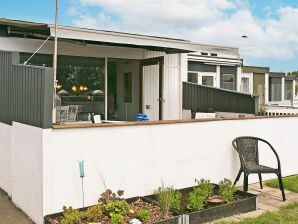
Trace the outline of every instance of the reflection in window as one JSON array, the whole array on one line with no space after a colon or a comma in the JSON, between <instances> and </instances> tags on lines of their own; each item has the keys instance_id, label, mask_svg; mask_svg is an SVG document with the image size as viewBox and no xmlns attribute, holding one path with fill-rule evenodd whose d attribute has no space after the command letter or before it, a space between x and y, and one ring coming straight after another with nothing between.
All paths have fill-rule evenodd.
<instances>
[{"instance_id":1,"label":"reflection in window","mask_svg":"<svg viewBox=\"0 0 298 224\"><path fill-rule=\"evenodd\" d=\"M188 73L188 82L198 84L198 74L196 73Z\"/></svg>"},{"instance_id":2,"label":"reflection in window","mask_svg":"<svg viewBox=\"0 0 298 224\"><path fill-rule=\"evenodd\" d=\"M235 75L231 74L222 74L222 88L225 89L231 90L235 90L235 85L236 81L235 79Z\"/></svg>"},{"instance_id":3,"label":"reflection in window","mask_svg":"<svg viewBox=\"0 0 298 224\"><path fill-rule=\"evenodd\" d=\"M57 88L57 94L61 99L61 105L69 109L67 118L64 122L87 121L91 121L94 114L95 115L100 115L104 118L105 108L105 99L104 94L105 82L104 77L105 67L105 63L104 59L94 58L87 58L64 56L58 57L57 76L58 83Z\"/></svg>"},{"instance_id":4,"label":"reflection in window","mask_svg":"<svg viewBox=\"0 0 298 224\"><path fill-rule=\"evenodd\" d=\"M129 103L133 102L132 101L132 73L130 72L128 73L124 73L124 102Z\"/></svg>"},{"instance_id":5,"label":"reflection in window","mask_svg":"<svg viewBox=\"0 0 298 224\"><path fill-rule=\"evenodd\" d=\"M213 78L214 80L213 76L202 76L202 85L209 86L213 87Z\"/></svg>"}]
</instances>

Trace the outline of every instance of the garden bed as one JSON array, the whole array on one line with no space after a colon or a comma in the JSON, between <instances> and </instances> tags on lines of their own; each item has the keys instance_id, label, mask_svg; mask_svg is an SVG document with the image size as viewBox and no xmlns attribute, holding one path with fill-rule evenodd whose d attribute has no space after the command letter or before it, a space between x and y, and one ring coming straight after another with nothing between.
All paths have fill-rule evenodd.
<instances>
[{"instance_id":1,"label":"garden bed","mask_svg":"<svg viewBox=\"0 0 298 224\"><path fill-rule=\"evenodd\" d=\"M185 201L187 196L193 189L193 187L178 190L182 193L183 199L183 210L181 213L189 215L189 224L197 224L209 222L218 219L235 215L241 213L245 213L257 210L257 196L253 194L245 192L238 190L235 194L235 198L234 202L217 205L213 205L205 206L203 210L192 212L188 212L186 208ZM144 198L155 203L154 194L149 196L145 196ZM214 189L216 195L218 192L218 185L214 184ZM167 222L163 222L164 224L169 223ZM177 224L179 222L174 222Z\"/></svg>"},{"instance_id":2,"label":"garden bed","mask_svg":"<svg viewBox=\"0 0 298 224\"><path fill-rule=\"evenodd\" d=\"M91 223L110 224L128 224L131 220L136 219L141 220L143 224L174 224L183 223L181 215L186 214L189 219L189 224L198 224L212 221L217 219L257 210L257 196L255 195L238 190L232 185L230 180L226 179L220 182L220 185L213 184L203 179L197 182L198 186L176 190L171 187L161 187L156 190L154 195L149 195L142 197L138 197L127 199L120 198L123 193L119 197L109 190L101 194L98 205L76 210L69 208L64 208L64 213L58 213L45 216L45 224L87 224Z\"/></svg>"},{"instance_id":3,"label":"garden bed","mask_svg":"<svg viewBox=\"0 0 298 224\"><path fill-rule=\"evenodd\" d=\"M134 218L137 218L136 215L140 210L145 209L149 211L150 211L150 218L142 223L145 224L177 224L178 222L179 216L174 216L171 212L169 215L166 219L161 219L159 215L160 211L160 208L154 203L143 197L133 197L135 198L130 198L125 200L130 204L132 209L133 209L135 214L131 214L125 218L124 223L129 223L129 219L130 220ZM45 216L45 224L61 224L61 221L63 217L63 212L58 212L60 213L57 213ZM102 224L110 224L108 217L103 217L98 223ZM78 209L78 211L82 212L86 212L88 209L93 207L94 206L91 206L87 207ZM79 224L97 223L97 222L88 222L87 220L82 220Z\"/></svg>"}]
</instances>

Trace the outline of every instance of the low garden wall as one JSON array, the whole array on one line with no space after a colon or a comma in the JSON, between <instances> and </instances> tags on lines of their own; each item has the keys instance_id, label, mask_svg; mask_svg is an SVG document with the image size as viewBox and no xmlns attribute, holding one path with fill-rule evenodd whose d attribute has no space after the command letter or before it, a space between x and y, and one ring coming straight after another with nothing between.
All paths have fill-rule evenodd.
<instances>
[{"instance_id":1,"label":"low garden wall","mask_svg":"<svg viewBox=\"0 0 298 224\"><path fill-rule=\"evenodd\" d=\"M62 205L82 206L82 198L81 179L79 175L78 161L84 160L85 166L85 176L84 180L85 194L85 205L90 205L96 203L100 192L104 191L105 186L114 190L124 189L127 197L150 194L155 189L163 183L167 185L172 185L178 188L193 186L195 178L206 178L215 183L226 177L234 180L239 168L239 158L231 144L232 140L238 136L247 135L257 136L266 139L276 147L281 159L283 175L290 175L298 172L296 158L298 158L297 142L298 118L270 118L264 119L231 120L207 122L171 124L128 126L120 127L106 127L63 129L54 129L49 140L53 145L48 151L44 151L46 159L52 162L46 167L52 178L45 179L45 184L52 187L49 193L50 197L45 209L49 213L61 211ZM273 166L277 165L275 158L270 151L265 149L260 155L262 163ZM256 182L258 178L251 175L250 182ZM272 175L264 175L264 179L272 178Z\"/></svg>"},{"instance_id":2,"label":"low garden wall","mask_svg":"<svg viewBox=\"0 0 298 224\"><path fill-rule=\"evenodd\" d=\"M5 158L7 168L0 171L0 186L6 188L6 179L10 180L12 189L4 189L12 196L12 200L33 219L36 223L41 224L44 215L60 212L63 205L82 207L82 180L79 175L79 161L84 160L85 167L84 192L85 206L95 204L100 194L107 187L113 190L124 189L126 197L130 197L149 194L163 183L178 188L183 188L195 185L194 179L204 178L216 183L226 177L234 180L239 168L239 162L238 155L232 147L231 142L235 137L245 135L257 136L268 140L276 149L280 156L283 175L289 175L298 173L297 160L298 156L297 143L298 117L270 118L212 121L179 123L152 125L139 125L108 127L78 128L62 129L41 129L26 125L14 123L12 128L0 125L0 131L2 135L4 128L12 133L6 137L0 136L0 152L10 158ZM275 156L268 150L261 146L261 162L266 165L276 166ZM3 178L8 171L9 167L13 170L8 177ZM257 182L257 177L252 175L249 180L253 182ZM264 179L272 178L272 175L264 175ZM11 142L7 139L11 137Z\"/></svg>"}]
</instances>

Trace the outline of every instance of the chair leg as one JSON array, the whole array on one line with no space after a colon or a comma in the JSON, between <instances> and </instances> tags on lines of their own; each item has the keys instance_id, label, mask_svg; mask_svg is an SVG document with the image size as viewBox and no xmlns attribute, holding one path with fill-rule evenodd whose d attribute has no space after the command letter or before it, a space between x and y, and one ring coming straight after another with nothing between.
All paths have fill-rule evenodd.
<instances>
[{"instance_id":1,"label":"chair leg","mask_svg":"<svg viewBox=\"0 0 298 224\"><path fill-rule=\"evenodd\" d=\"M235 180L233 185L235 186L238 181L239 181L242 171L241 169L240 169Z\"/></svg>"},{"instance_id":2,"label":"chair leg","mask_svg":"<svg viewBox=\"0 0 298 224\"><path fill-rule=\"evenodd\" d=\"M262 178L261 173L258 173L259 178L260 188L263 189Z\"/></svg>"},{"instance_id":3,"label":"chair leg","mask_svg":"<svg viewBox=\"0 0 298 224\"><path fill-rule=\"evenodd\" d=\"M286 200L283 184L282 177L281 173L279 173L277 174L279 182L279 187L282 193L282 195L283 201L287 201Z\"/></svg>"},{"instance_id":4,"label":"chair leg","mask_svg":"<svg viewBox=\"0 0 298 224\"><path fill-rule=\"evenodd\" d=\"M249 174L244 173L244 180L243 191L246 192L248 191L248 176Z\"/></svg>"}]
</instances>

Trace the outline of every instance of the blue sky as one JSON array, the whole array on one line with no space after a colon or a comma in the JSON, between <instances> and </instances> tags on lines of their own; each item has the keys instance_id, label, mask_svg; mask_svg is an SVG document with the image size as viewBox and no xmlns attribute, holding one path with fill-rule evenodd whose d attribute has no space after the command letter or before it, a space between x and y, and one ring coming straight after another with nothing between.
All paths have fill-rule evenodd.
<instances>
[{"instance_id":1,"label":"blue sky","mask_svg":"<svg viewBox=\"0 0 298 224\"><path fill-rule=\"evenodd\" d=\"M240 48L241 55L244 59L245 64L270 67L274 71L291 71L298 70L298 0L153 0L149 1L145 0L60 0L60 24L76 26L138 33L183 38L197 42L232 46L236 46ZM12 0L8 1L3 0L0 9L0 17L42 22L53 23L54 19L55 0ZM248 39L241 39L243 34L248 35Z\"/></svg>"}]
</instances>

